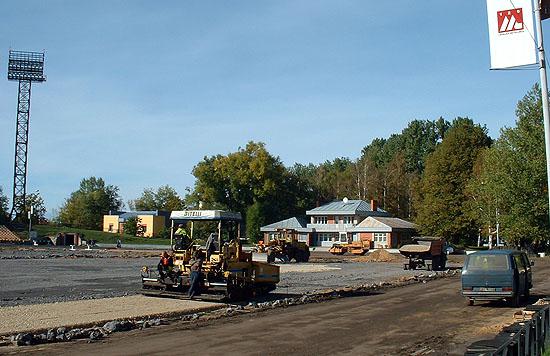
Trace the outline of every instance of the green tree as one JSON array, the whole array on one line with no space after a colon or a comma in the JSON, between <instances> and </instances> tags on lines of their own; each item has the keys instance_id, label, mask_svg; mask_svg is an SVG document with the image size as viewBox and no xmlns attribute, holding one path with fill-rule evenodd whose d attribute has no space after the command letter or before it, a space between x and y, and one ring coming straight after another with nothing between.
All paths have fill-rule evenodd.
<instances>
[{"instance_id":1,"label":"green tree","mask_svg":"<svg viewBox=\"0 0 550 356\"><path fill-rule=\"evenodd\" d=\"M205 208L220 208L241 212L246 217L251 206L256 205L251 211L255 213L261 211L266 222L271 222L289 217L304 211L298 211L304 203L309 201L311 192L304 185L304 181L286 168L278 157L272 156L266 149L264 143L249 142L245 148L229 154L206 157L194 167L193 173L196 178L194 190L186 198L186 203L196 205L198 201L202 201Z\"/></svg>"},{"instance_id":2,"label":"green tree","mask_svg":"<svg viewBox=\"0 0 550 356\"><path fill-rule=\"evenodd\" d=\"M420 185L420 200L417 207L418 213L416 221L421 227L422 233L433 235L442 236L456 242L469 242L477 233L476 224L466 212L467 203L466 184L472 176L474 164L481 150L491 144L491 140L488 136L486 128L476 124L468 118L457 118L453 122L451 127L446 134L441 144L437 146L434 152L428 156L424 173Z\"/></svg>"},{"instance_id":3,"label":"green tree","mask_svg":"<svg viewBox=\"0 0 550 356\"><path fill-rule=\"evenodd\" d=\"M83 179L80 183L79 189L71 194L60 209L59 214L58 221L66 225L74 227L90 229L100 230L102 226L102 217L113 210L119 210L122 206L122 202L118 194L119 188L112 185L106 185L102 178L91 177Z\"/></svg>"},{"instance_id":4,"label":"green tree","mask_svg":"<svg viewBox=\"0 0 550 356\"><path fill-rule=\"evenodd\" d=\"M265 217L266 215L265 208L262 203L258 202L254 202L251 206L249 206L246 212L246 235L250 242L257 242L261 239L262 235L259 229L267 223Z\"/></svg>"},{"instance_id":5,"label":"green tree","mask_svg":"<svg viewBox=\"0 0 550 356\"><path fill-rule=\"evenodd\" d=\"M125 234L133 236L138 236L139 228L139 224L141 223L141 219L136 216L132 216L134 217L127 218L123 225L124 231Z\"/></svg>"},{"instance_id":6,"label":"green tree","mask_svg":"<svg viewBox=\"0 0 550 356\"><path fill-rule=\"evenodd\" d=\"M517 119L515 128L502 128L500 137L491 148L485 151L478 162L475 176L468 185L470 200L469 211L480 227L486 228L490 226L494 229L498 220L500 227L500 235L506 238L507 242L512 245L542 248L547 244L550 233L548 218L548 191L546 175L546 163L540 86L535 85L517 105L516 113Z\"/></svg>"},{"instance_id":7,"label":"green tree","mask_svg":"<svg viewBox=\"0 0 550 356\"><path fill-rule=\"evenodd\" d=\"M28 216L28 212L31 211L31 205L33 210L32 219L32 223L35 224L45 221L45 215L47 211L44 201L39 192L34 193L26 195L25 206L25 216Z\"/></svg>"},{"instance_id":8,"label":"green tree","mask_svg":"<svg viewBox=\"0 0 550 356\"><path fill-rule=\"evenodd\" d=\"M4 194L2 186L0 186L0 224L4 224L8 222L9 220L9 213L8 209L9 201L8 197Z\"/></svg>"},{"instance_id":9,"label":"green tree","mask_svg":"<svg viewBox=\"0 0 550 356\"><path fill-rule=\"evenodd\" d=\"M152 188L145 189L140 197L128 203L131 209L144 211L157 210L164 210L168 211L181 210L184 208L184 203L182 198L180 198L175 189L167 185L159 187L155 192Z\"/></svg>"}]
</instances>

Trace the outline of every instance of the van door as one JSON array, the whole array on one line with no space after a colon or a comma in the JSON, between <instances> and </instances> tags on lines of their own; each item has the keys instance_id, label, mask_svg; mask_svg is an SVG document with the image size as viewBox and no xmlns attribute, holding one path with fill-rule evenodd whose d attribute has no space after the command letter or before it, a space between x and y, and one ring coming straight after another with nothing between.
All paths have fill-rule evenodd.
<instances>
[{"instance_id":1,"label":"van door","mask_svg":"<svg viewBox=\"0 0 550 356\"><path fill-rule=\"evenodd\" d=\"M514 254L513 256L518 275L518 290L515 292L520 295L524 294L524 290L525 292L528 281L527 283L527 270L523 259L521 255L522 254Z\"/></svg>"},{"instance_id":2,"label":"van door","mask_svg":"<svg viewBox=\"0 0 550 356\"><path fill-rule=\"evenodd\" d=\"M532 272L531 263L526 253L522 253L522 258L526 267L526 279L528 288L532 288Z\"/></svg>"}]
</instances>

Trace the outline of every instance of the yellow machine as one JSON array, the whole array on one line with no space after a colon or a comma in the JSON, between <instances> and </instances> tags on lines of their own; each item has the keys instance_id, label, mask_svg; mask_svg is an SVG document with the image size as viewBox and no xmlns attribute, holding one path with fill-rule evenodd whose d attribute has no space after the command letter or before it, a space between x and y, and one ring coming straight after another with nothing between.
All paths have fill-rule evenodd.
<instances>
[{"instance_id":1,"label":"yellow machine","mask_svg":"<svg viewBox=\"0 0 550 356\"><path fill-rule=\"evenodd\" d=\"M292 229L278 229L275 235L275 237L266 244L263 244L264 251L267 252L267 262L270 263L274 262L276 258L284 262L289 262L293 259L297 262L308 262L310 255L309 246L304 242L298 241L298 234L296 230Z\"/></svg>"},{"instance_id":2,"label":"yellow machine","mask_svg":"<svg viewBox=\"0 0 550 356\"><path fill-rule=\"evenodd\" d=\"M342 255L349 252L355 255L364 255L369 251L369 247L370 243L367 241L355 241L345 244L334 244L329 250L329 252L335 255Z\"/></svg>"},{"instance_id":3,"label":"yellow machine","mask_svg":"<svg viewBox=\"0 0 550 356\"><path fill-rule=\"evenodd\" d=\"M175 211L171 213L172 227L172 257L173 265L167 273L160 273L152 268L146 267L142 268L142 294L154 296L164 296L185 298L190 286L190 262L195 254L202 255L203 260L199 299L232 300L239 300L266 293L275 289L279 279L279 267L266 263L253 261L251 252L243 251L240 239L241 214L217 210L196 210L192 211ZM196 221L214 221L218 223L217 233L212 233L207 244L208 249L204 249L194 243L193 236L193 226ZM174 222L191 222L191 232L190 241L183 243L174 238Z\"/></svg>"}]
</instances>

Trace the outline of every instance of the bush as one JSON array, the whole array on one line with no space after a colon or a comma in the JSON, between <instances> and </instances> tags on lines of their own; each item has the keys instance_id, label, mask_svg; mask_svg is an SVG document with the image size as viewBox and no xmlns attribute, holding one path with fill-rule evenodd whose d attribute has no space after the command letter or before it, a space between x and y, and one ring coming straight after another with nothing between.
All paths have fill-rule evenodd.
<instances>
[{"instance_id":1,"label":"bush","mask_svg":"<svg viewBox=\"0 0 550 356\"><path fill-rule=\"evenodd\" d=\"M170 229L165 227L161 229L154 237L155 238L170 239Z\"/></svg>"}]
</instances>

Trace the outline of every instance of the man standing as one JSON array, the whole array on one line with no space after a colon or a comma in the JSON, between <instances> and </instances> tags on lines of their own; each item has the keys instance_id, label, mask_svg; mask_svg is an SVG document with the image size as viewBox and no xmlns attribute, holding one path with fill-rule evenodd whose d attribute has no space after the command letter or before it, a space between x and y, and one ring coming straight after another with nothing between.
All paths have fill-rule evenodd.
<instances>
[{"instance_id":1,"label":"man standing","mask_svg":"<svg viewBox=\"0 0 550 356\"><path fill-rule=\"evenodd\" d=\"M200 284L202 268L203 259L202 258L202 253L198 249L189 263L190 265L190 286L188 294L191 300L195 295L200 295Z\"/></svg>"}]
</instances>

